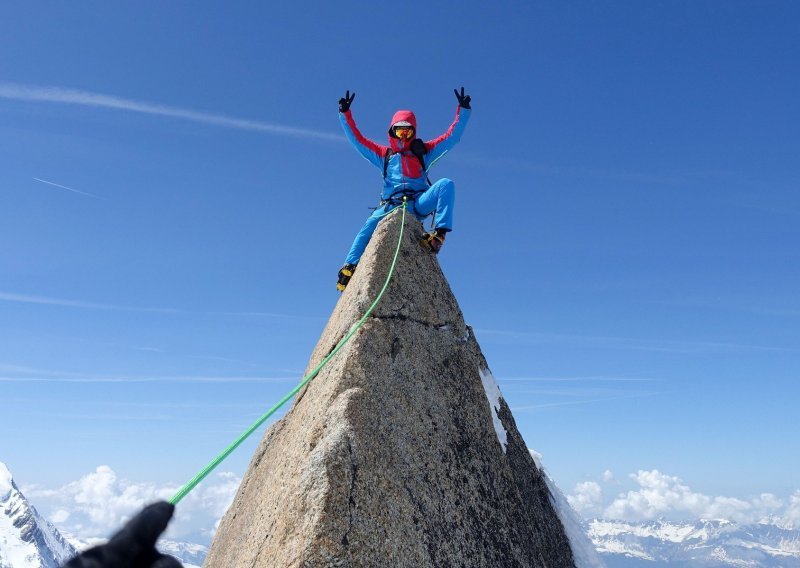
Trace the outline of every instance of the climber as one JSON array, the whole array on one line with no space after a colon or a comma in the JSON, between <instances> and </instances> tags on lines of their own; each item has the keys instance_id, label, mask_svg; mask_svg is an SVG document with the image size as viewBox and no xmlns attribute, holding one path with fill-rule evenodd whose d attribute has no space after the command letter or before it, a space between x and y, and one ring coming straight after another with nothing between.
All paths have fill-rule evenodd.
<instances>
[{"instance_id":1,"label":"climber","mask_svg":"<svg viewBox=\"0 0 800 568\"><path fill-rule=\"evenodd\" d=\"M159 553L155 546L157 539L166 528L174 512L174 505L160 500L145 507L137 514L105 544L88 549L67 562L63 568L182 568L181 563L173 557Z\"/></svg>"},{"instance_id":2,"label":"climber","mask_svg":"<svg viewBox=\"0 0 800 568\"><path fill-rule=\"evenodd\" d=\"M364 137L356 126L350 108L356 94L348 91L339 101L339 118L347 138L362 156L383 172L384 184L380 205L367 220L355 239L343 266L338 273L337 290L344 291L379 221L406 199L410 211L420 220L434 213L433 231L424 233L421 244L429 251L437 254L444 243L446 233L452 230L455 185L450 179L443 178L431 184L427 177L428 170L458 143L468 122L471 111L471 96L465 95L463 86L460 91L454 90L458 103L455 120L444 134L430 141L424 141L416 137L417 124L414 112L407 110L400 110L395 113L389 125L389 146L380 145Z\"/></svg>"}]
</instances>

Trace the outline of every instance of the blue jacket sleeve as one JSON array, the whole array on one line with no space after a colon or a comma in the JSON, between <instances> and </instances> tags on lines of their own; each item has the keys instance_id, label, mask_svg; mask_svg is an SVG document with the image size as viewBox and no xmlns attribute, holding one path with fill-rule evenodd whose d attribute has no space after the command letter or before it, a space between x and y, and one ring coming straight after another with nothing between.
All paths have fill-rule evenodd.
<instances>
[{"instance_id":1,"label":"blue jacket sleeve","mask_svg":"<svg viewBox=\"0 0 800 568\"><path fill-rule=\"evenodd\" d=\"M450 151L460 140L471 114L471 109L467 109L458 107L454 121L445 133L435 139L425 143L427 152L426 159L427 169L434 165L437 161Z\"/></svg>"},{"instance_id":2,"label":"blue jacket sleeve","mask_svg":"<svg viewBox=\"0 0 800 568\"><path fill-rule=\"evenodd\" d=\"M364 137L358 129L353 118L350 110L343 113L339 112L339 119L348 140L364 158L371 162L375 166L383 169L384 160L388 147L380 145Z\"/></svg>"}]
</instances>

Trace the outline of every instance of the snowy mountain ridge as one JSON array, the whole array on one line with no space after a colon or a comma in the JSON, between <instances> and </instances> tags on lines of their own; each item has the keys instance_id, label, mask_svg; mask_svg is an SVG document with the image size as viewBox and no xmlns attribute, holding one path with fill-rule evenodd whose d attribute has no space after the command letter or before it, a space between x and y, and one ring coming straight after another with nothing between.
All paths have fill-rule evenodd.
<instances>
[{"instance_id":1,"label":"snowy mountain ridge","mask_svg":"<svg viewBox=\"0 0 800 568\"><path fill-rule=\"evenodd\" d=\"M800 568L800 530L767 523L744 525L725 520L704 520L693 522L674 522L659 520L638 523L595 519L585 523L588 535L610 568L641 566L655 568L665 566L675 567L736 568Z\"/></svg>"},{"instance_id":2,"label":"snowy mountain ridge","mask_svg":"<svg viewBox=\"0 0 800 568\"><path fill-rule=\"evenodd\" d=\"M160 552L171 555L181 561L185 568L189 568L202 565L208 553L208 547L200 544L174 541L161 539L156 546Z\"/></svg>"},{"instance_id":3,"label":"snowy mountain ridge","mask_svg":"<svg viewBox=\"0 0 800 568\"><path fill-rule=\"evenodd\" d=\"M726 520L706 520L687 522L660 520L636 522L597 519L582 522L551 478L545 475L552 502L569 536L577 568L630 568L635 567L658 568L800 568L800 529L777 521L743 525ZM105 539L78 539L66 533L60 533L52 524L42 517L19 490L7 467L0 461L0 568L56 568L78 551L100 543ZM207 547L194 543L160 540L158 550L175 556L188 568L201 566L208 552ZM539 454L532 451L537 467L544 471Z\"/></svg>"},{"instance_id":4,"label":"snowy mountain ridge","mask_svg":"<svg viewBox=\"0 0 800 568\"><path fill-rule=\"evenodd\" d=\"M9 470L4 463L0 462L0 568L56 568L75 554L75 550L51 523L42 517L18 489Z\"/></svg>"}]
</instances>

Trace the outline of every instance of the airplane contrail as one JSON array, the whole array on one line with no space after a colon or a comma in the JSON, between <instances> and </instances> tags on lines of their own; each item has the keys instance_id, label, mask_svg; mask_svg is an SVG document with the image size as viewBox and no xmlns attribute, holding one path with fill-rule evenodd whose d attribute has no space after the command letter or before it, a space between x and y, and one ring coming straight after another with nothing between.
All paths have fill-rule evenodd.
<instances>
[{"instance_id":1,"label":"airplane contrail","mask_svg":"<svg viewBox=\"0 0 800 568\"><path fill-rule=\"evenodd\" d=\"M172 308L154 307L142 307L99 303L87 301L71 300L60 298L13 293L0 290L0 302L8 302L57 306L86 309L125 312L132 312L166 314L200 314L210 316L250 317L256 316L261 317L292 319L302 321L312 321L320 319L315 317L294 314L271 312L251 312L211 311L195 311ZM2 365L0 365L0 371L2 371Z\"/></svg>"},{"instance_id":2,"label":"airplane contrail","mask_svg":"<svg viewBox=\"0 0 800 568\"><path fill-rule=\"evenodd\" d=\"M49 181L34 177L33 179L39 182L43 183L60 188L76 193L87 196L95 198L100 198L92 193L85 192Z\"/></svg>"},{"instance_id":3,"label":"airplane contrail","mask_svg":"<svg viewBox=\"0 0 800 568\"><path fill-rule=\"evenodd\" d=\"M224 115L194 110L85 91L59 87L40 87L23 85L12 83L0 83L0 98L30 102L45 102L107 108L182 119L224 127L246 130L266 132L297 137L337 141L345 140L342 135L266 122L232 117Z\"/></svg>"}]
</instances>

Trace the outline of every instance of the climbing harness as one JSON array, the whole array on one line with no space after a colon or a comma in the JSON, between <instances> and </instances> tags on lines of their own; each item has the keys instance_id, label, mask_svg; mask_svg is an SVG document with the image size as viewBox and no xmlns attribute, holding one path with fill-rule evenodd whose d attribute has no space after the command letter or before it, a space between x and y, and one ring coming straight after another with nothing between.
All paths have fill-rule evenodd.
<instances>
[{"instance_id":1,"label":"climbing harness","mask_svg":"<svg viewBox=\"0 0 800 568\"><path fill-rule=\"evenodd\" d=\"M387 198L380 200L380 206L389 205L395 207L402 204L405 200L411 201L413 207L416 200L425 190L402 189L393 193Z\"/></svg>"},{"instance_id":2,"label":"climbing harness","mask_svg":"<svg viewBox=\"0 0 800 568\"><path fill-rule=\"evenodd\" d=\"M254 432L279 409L313 379L350 339L358 330L375 309L387 288L394 273L402 242L404 230L407 205L407 200L403 200L401 225L397 244L394 255L387 277L379 294L364 314L332 351L289 392L255 422L244 432L181 488L176 493L169 501L172 505L176 505L249 437Z\"/></svg>"}]
</instances>

